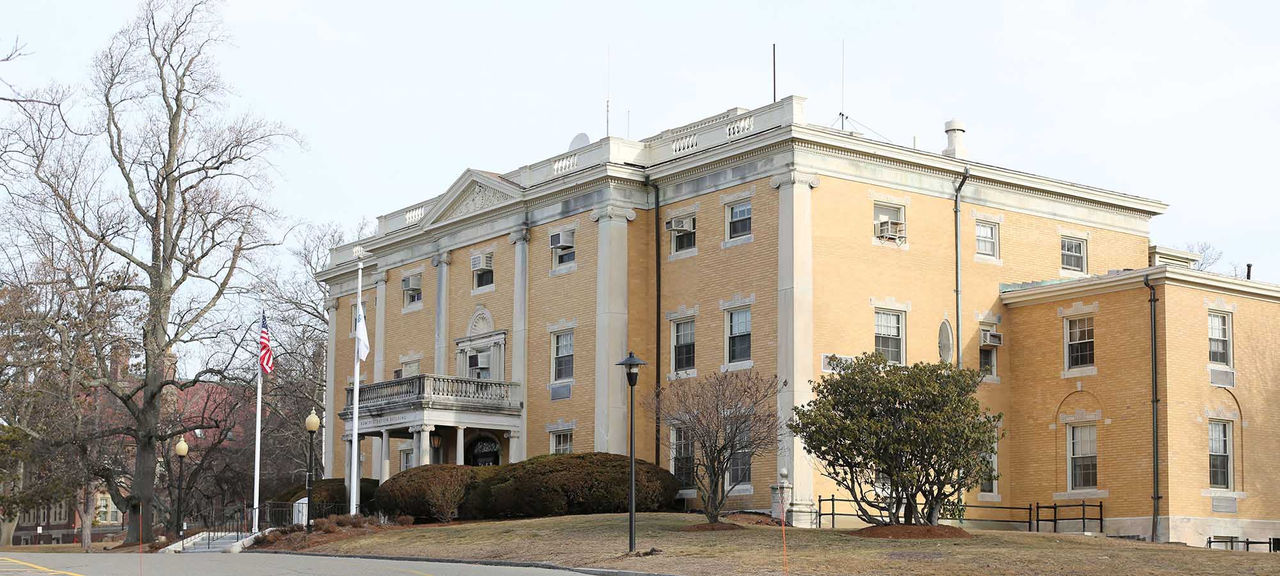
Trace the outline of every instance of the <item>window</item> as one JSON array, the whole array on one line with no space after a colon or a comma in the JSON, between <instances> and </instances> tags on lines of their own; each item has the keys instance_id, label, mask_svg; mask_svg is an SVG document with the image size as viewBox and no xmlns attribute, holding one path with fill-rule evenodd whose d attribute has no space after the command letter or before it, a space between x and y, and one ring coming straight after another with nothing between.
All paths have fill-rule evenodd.
<instances>
[{"instance_id":1,"label":"window","mask_svg":"<svg viewBox=\"0 0 1280 576\"><path fill-rule=\"evenodd\" d=\"M1229 314L1213 312L1208 315L1209 339L1209 362L1217 364L1231 366L1231 320Z\"/></svg>"},{"instance_id":2,"label":"window","mask_svg":"<svg viewBox=\"0 0 1280 576\"><path fill-rule=\"evenodd\" d=\"M357 329L357 307L355 303L352 303L350 307L351 311L351 331L354 335ZM367 302L361 300L361 309L365 312L366 316L369 308ZM366 317L366 324L367 322L367 315Z\"/></svg>"},{"instance_id":3,"label":"window","mask_svg":"<svg viewBox=\"0 0 1280 576\"><path fill-rule=\"evenodd\" d=\"M902 222L904 210L902 206L887 204L875 203L873 210L873 220L877 223L885 221L893 221Z\"/></svg>"},{"instance_id":4,"label":"window","mask_svg":"<svg viewBox=\"0 0 1280 576\"><path fill-rule=\"evenodd\" d=\"M573 331L557 333L553 335L553 381L564 381L573 379Z\"/></svg>"},{"instance_id":5,"label":"window","mask_svg":"<svg viewBox=\"0 0 1280 576\"><path fill-rule=\"evenodd\" d=\"M691 217L687 218L674 218L668 222L668 226L673 235L672 239L673 253L692 249L696 248L696 217Z\"/></svg>"},{"instance_id":6,"label":"window","mask_svg":"<svg viewBox=\"0 0 1280 576\"><path fill-rule=\"evenodd\" d=\"M980 492L987 494L997 494L997 490L996 477L998 473L998 458L997 454L998 448L998 443L993 443L991 452L987 455L991 463L992 476L983 479L980 485Z\"/></svg>"},{"instance_id":7,"label":"window","mask_svg":"<svg viewBox=\"0 0 1280 576\"><path fill-rule=\"evenodd\" d=\"M745 484L751 483L751 452L737 451L731 457L727 480L729 487Z\"/></svg>"},{"instance_id":8,"label":"window","mask_svg":"<svg viewBox=\"0 0 1280 576\"><path fill-rule=\"evenodd\" d=\"M1081 239L1066 237L1061 237L1061 268L1064 270L1082 272L1086 272L1086 241Z\"/></svg>"},{"instance_id":9,"label":"window","mask_svg":"<svg viewBox=\"0 0 1280 576\"><path fill-rule=\"evenodd\" d=\"M752 208L751 203L748 201L728 206L728 238L731 239L743 237L752 234L751 226Z\"/></svg>"},{"instance_id":10,"label":"window","mask_svg":"<svg viewBox=\"0 0 1280 576\"><path fill-rule=\"evenodd\" d=\"M672 429L672 472L680 484L681 489L695 488L693 441L686 428L677 427Z\"/></svg>"},{"instance_id":11,"label":"window","mask_svg":"<svg viewBox=\"0 0 1280 576\"><path fill-rule=\"evenodd\" d=\"M903 348L903 327L905 314L901 312L884 310L875 310L875 351L884 356L889 363L902 364L904 359Z\"/></svg>"},{"instance_id":12,"label":"window","mask_svg":"<svg viewBox=\"0 0 1280 576\"><path fill-rule=\"evenodd\" d=\"M551 454L569 454L573 452L573 435L572 431L562 431L551 433Z\"/></svg>"},{"instance_id":13,"label":"window","mask_svg":"<svg viewBox=\"0 0 1280 576\"><path fill-rule=\"evenodd\" d=\"M1094 366L1094 330L1092 317L1066 319L1066 359L1067 369Z\"/></svg>"},{"instance_id":14,"label":"window","mask_svg":"<svg viewBox=\"0 0 1280 576\"><path fill-rule=\"evenodd\" d=\"M905 207L896 205L876 203L873 209L873 236L878 239L901 242L906 240L905 222L904 217Z\"/></svg>"},{"instance_id":15,"label":"window","mask_svg":"<svg viewBox=\"0 0 1280 576\"><path fill-rule=\"evenodd\" d=\"M550 234L550 244L554 258L553 267L558 267L570 264L576 260L576 246L575 242L576 230L570 229Z\"/></svg>"},{"instance_id":16,"label":"window","mask_svg":"<svg viewBox=\"0 0 1280 576\"><path fill-rule=\"evenodd\" d=\"M695 365L695 343L694 320L687 320L674 323L673 332L673 365L674 371L679 372L693 369Z\"/></svg>"},{"instance_id":17,"label":"window","mask_svg":"<svg viewBox=\"0 0 1280 576\"><path fill-rule=\"evenodd\" d=\"M1224 489L1231 489L1231 422L1211 420L1209 424L1209 480L1211 488Z\"/></svg>"},{"instance_id":18,"label":"window","mask_svg":"<svg viewBox=\"0 0 1280 576\"><path fill-rule=\"evenodd\" d=\"M471 257L471 266L474 282L473 289L478 289L494 285L493 262L493 252L486 252L488 253L476 254Z\"/></svg>"},{"instance_id":19,"label":"window","mask_svg":"<svg viewBox=\"0 0 1280 576\"><path fill-rule=\"evenodd\" d=\"M979 366L980 371L984 376L997 377L997 348L986 347L988 348L980 348Z\"/></svg>"},{"instance_id":20,"label":"window","mask_svg":"<svg viewBox=\"0 0 1280 576\"><path fill-rule=\"evenodd\" d=\"M475 379L489 379L491 375L490 351L478 351L472 350L468 351L467 362L468 372L467 377Z\"/></svg>"},{"instance_id":21,"label":"window","mask_svg":"<svg viewBox=\"0 0 1280 576\"><path fill-rule=\"evenodd\" d=\"M555 265L558 266L566 265L575 261L576 257L576 252L575 248L570 247L568 248L557 248L555 251Z\"/></svg>"},{"instance_id":22,"label":"window","mask_svg":"<svg viewBox=\"0 0 1280 576\"><path fill-rule=\"evenodd\" d=\"M401 368L395 371L395 378L406 378L416 376L420 374L420 361L411 361L402 363Z\"/></svg>"},{"instance_id":23,"label":"window","mask_svg":"<svg viewBox=\"0 0 1280 576\"><path fill-rule=\"evenodd\" d=\"M412 455L413 456L412 450L400 450L399 454L400 456L400 470L402 471L407 470L413 467Z\"/></svg>"},{"instance_id":24,"label":"window","mask_svg":"<svg viewBox=\"0 0 1280 576\"><path fill-rule=\"evenodd\" d=\"M737 362L747 361L751 359L751 312L748 308L727 311L729 328L728 333L728 360L730 364Z\"/></svg>"},{"instance_id":25,"label":"window","mask_svg":"<svg viewBox=\"0 0 1280 576\"><path fill-rule=\"evenodd\" d=\"M402 285L403 306L408 306L422 301L423 296L421 287L422 275L419 273L406 276L401 279Z\"/></svg>"},{"instance_id":26,"label":"window","mask_svg":"<svg viewBox=\"0 0 1280 576\"><path fill-rule=\"evenodd\" d=\"M989 222L978 221L976 224L976 252L981 255L989 256L995 258L999 257L999 245L998 224Z\"/></svg>"},{"instance_id":27,"label":"window","mask_svg":"<svg viewBox=\"0 0 1280 576\"><path fill-rule=\"evenodd\" d=\"M1091 489L1097 488L1097 458L1096 424L1068 426L1069 481L1068 490Z\"/></svg>"}]
</instances>

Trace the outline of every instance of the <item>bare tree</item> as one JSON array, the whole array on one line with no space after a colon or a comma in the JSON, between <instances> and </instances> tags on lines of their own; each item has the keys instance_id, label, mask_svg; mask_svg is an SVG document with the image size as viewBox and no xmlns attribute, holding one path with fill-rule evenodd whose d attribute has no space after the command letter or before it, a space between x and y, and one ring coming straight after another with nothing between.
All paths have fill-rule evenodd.
<instances>
[{"instance_id":1,"label":"bare tree","mask_svg":"<svg viewBox=\"0 0 1280 576\"><path fill-rule=\"evenodd\" d=\"M657 412L660 419L672 428L690 451L691 457L687 461L689 478L681 480L693 483L702 502L703 511L709 523L717 523L733 489L749 479L748 475L731 473L734 469L746 471L757 454L777 447L781 430L777 410L777 394L784 385L775 377L766 377L750 371L724 373L716 372L692 382L674 384L663 390L660 410L655 397L647 402L648 407Z\"/></svg>"},{"instance_id":2,"label":"bare tree","mask_svg":"<svg viewBox=\"0 0 1280 576\"><path fill-rule=\"evenodd\" d=\"M1213 269L1222 258L1223 252L1207 241L1190 242L1185 245L1185 250L1200 256L1200 260L1192 265L1192 269L1203 271L1209 271Z\"/></svg>"},{"instance_id":3,"label":"bare tree","mask_svg":"<svg viewBox=\"0 0 1280 576\"><path fill-rule=\"evenodd\" d=\"M110 291L137 297L140 311L130 319L143 357L140 379L104 382L102 387L130 419L119 432L133 441L132 463L122 470L105 466L100 476L130 517L127 542L151 542L159 445L205 424L163 425L161 415L165 389L184 390L206 382L242 378L245 359L234 353L205 351L245 326L224 304L244 288L245 269L254 265L255 256L275 244L265 224L279 218L262 202L268 153L293 135L280 126L248 117L225 119L222 106L226 91L217 73L211 53L221 38L209 1L172 2L146 1L138 18L119 32L93 62L91 130L72 131L61 121L61 108L50 111L22 104L20 172L24 179L12 194L19 209L38 212L63 223L88 245L103 247L122 273L104 281ZM197 370L180 381L167 367L180 348Z\"/></svg>"}]
</instances>

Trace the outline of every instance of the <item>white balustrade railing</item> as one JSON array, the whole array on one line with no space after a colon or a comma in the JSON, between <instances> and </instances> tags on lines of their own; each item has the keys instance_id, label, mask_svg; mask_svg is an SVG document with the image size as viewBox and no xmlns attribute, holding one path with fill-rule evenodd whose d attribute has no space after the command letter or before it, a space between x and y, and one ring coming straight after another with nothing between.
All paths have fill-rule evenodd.
<instances>
[{"instance_id":1,"label":"white balustrade railing","mask_svg":"<svg viewBox=\"0 0 1280 576\"><path fill-rule=\"evenodd\" d=\"M510 382L467 378L430 374L425 374L361 386L361 409L385 406L416 401L454 401L491 408L519 408L515 404L515 388L520 385ZM350 386L346 389L348 412L353 401L353 390Z\"/></svg>"}]
</instances>

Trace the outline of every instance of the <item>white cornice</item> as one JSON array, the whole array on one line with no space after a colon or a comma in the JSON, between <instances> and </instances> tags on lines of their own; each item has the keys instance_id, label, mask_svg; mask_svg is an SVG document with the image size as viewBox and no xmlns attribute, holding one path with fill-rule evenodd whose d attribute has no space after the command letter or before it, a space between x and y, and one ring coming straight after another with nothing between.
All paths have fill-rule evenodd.
<instances>
[{"instance_id":1,"label":"white cornice","mask_svg":"<svg viewBox=\"0 0 1280 576\"><path fill-rule=\"evenodd\" d=\"M1048 284L1003 292L1001 298L1004 304L1012 308L1129 289L1143 286L1143 280L1146 276L1153 285L1170 285L1230 294L1238 296L1273 302L1280 302L1280 285L1240 279L1179 267L1157 266L1111 274Z\"/></svg>"}]
</instances>

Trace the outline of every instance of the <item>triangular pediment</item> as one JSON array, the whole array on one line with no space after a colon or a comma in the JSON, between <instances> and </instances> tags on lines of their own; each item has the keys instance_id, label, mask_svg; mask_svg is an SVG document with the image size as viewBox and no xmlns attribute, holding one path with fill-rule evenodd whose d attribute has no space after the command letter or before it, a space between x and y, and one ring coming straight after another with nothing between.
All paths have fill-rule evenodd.
<instances>
[{"instance_id":1,"label":"triangular pediment","mask_svg":"<svg viewBox=\"0 0 1280 576\"><path fill-rule=\"evenodd\" d=\"M423 221L425 226L452 220L466 216L523 198L523 193L520 187L496 174L468 169L450 187L441 200Z\"/></svg>"}]
</instances>

